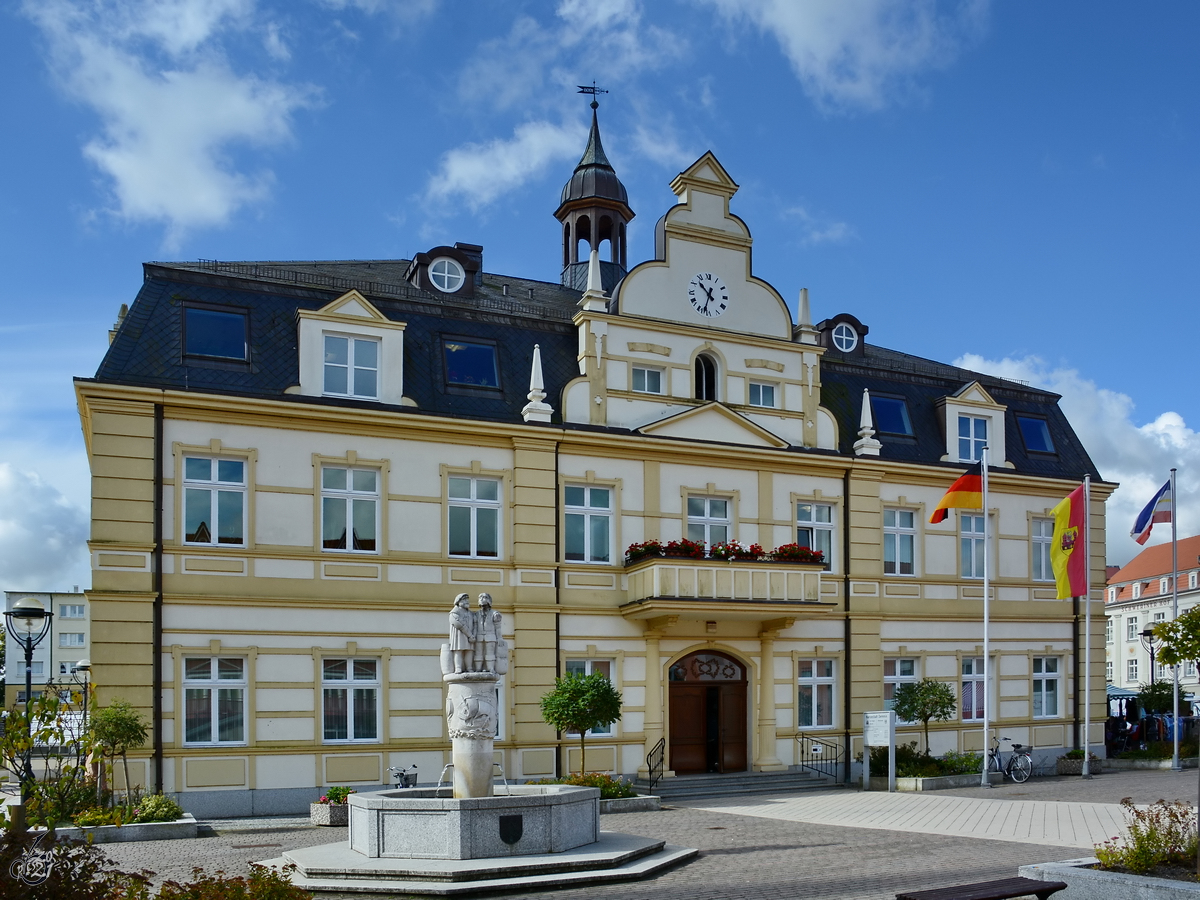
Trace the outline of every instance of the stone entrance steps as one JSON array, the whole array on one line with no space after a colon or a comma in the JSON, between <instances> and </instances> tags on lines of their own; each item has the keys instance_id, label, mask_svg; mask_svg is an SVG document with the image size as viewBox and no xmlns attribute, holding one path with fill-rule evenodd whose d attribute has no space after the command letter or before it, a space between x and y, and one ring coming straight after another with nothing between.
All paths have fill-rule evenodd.
<instances>
[{"instance_id":1,"label":"stone entrance steps","mask_svg":"<svg viewBox=\"0 0 1200 900\"><path fill-rule=\"evenodd\" d=\"M639 793L652 793L666 802L681 801L747 794L784 793L842 787L840 782L824 777L809 769L797 768L784 772L751 772L716 774L685 775L660 779L652 792L648 781L639 777L634 784Z\"/></svg>"}]
</instances>

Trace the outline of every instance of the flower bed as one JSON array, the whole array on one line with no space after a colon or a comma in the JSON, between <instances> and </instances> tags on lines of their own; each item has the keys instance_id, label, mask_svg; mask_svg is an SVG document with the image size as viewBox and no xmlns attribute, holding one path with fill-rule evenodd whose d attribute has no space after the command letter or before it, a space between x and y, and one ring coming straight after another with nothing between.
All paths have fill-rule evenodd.
<instances>
[{"instance_id":1,"label":"flower bed","mask_svg":"<svg viewBox=\"0 0 1200 900\"><path fill-rule=\"evenodd\" d=\"M706 549L703 543L684 539L665 543L654 540L629 545L625 555L625 564L630 565L644 559L654 557L680 558L701 560L708 559L732 562L743 561L747 562L760 561L824 565L825 559L822 551L815 551L795 543L784 544L768 552L758 543L745 546L736 541L719 542Z\"/></svg>"},{"instance_id":2,"label":"flower bed","mask_svg":"<svg viewBox=\"0 0 1200 900\"><path fill-rule=\"evenodd\" d=\"M157 822L135 823L123 825L105 825L89 827L60 827L55 829L56 839L84 840L96 844L164 840L197 837L198 824L192 814L184 813L181 819L170 822ZM29 828L30 833L35 835L46 831L45 827Z\"/></svg>"},{"instance_id":3,"label":"flower bed","mask_svg":"<svg viewBox=\"0 0 1200 900\"><path fill-rule=\"evenodd\" d=\"M1128 900L1133 897L1142 900L1200 900L1200 884L1153 877L1106 871L1094 868L1098 863L1098 858L1090 857L1019 867L1019 875L1036 880L1066 882L1069 888L1055 896L1071 900L1075 898L1090 900Z\"/></svg>"}]
</instances>

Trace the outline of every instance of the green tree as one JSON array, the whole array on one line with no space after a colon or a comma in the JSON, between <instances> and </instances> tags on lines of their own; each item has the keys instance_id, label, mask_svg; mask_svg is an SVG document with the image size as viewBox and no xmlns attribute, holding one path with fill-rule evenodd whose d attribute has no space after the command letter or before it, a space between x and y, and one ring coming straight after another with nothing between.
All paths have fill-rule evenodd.
<instances>
[{"instance_id":1,"label":"green tree","mask_svg":"<svg viewBox=\"0 0 1200 900\"><path fill-rule=\"evenodd\" d=\"M1173 680L1163 680L1152 683L1144 683L1140 685L1137 700L1146 712L1167 713L1172 712L1174 687Z\"/></svg>"},{"instance_id":2,"label":"green tree","mask_svg":"<svg viewBox=\"0 0 1200 900\"><path fill-rule=\"evenodd\" d=\"M131 797L131 791L127 755L128 751L144 745L148 736L148 725L139 713L124 699L116 699L109 706L96 710L90 717L90 733L105 755L114 762L118 754L122 760L125 779L125 794L127 807Z\"/></svg>"},{"instance_id":3,"label":"green tree","mask_svg":"<svg viewBox=\"0 0 1200 900\"><path fill-rule=\"evenodd\" d=\"M561 732L577 732L581 742L581 774L586 774L585 756L587 731L595 727L606 726L621 718L622 696L603 673L597 673L587 676L577 673L571 673L556 680L555 687L541 698L541 711L544 720Z\"/></svg>"},{"instance_id":4,"label":"green tree","mask_svg":"<svg viewBox=\"0 0 1200 900\"><path fill-rule=\"evenodd\" d=\"M896 687L894 698L894 709L898 719L909 721L919 721L923 722L926 748L925 754L930 756L929 720L947 721L954 717L956 710L956 701L954 692L948 684L929 678L924 678L918 682L901 684Z\"/></svg>"},{"instance_id":5,"label":"green tree","mask_svg":"<svg viewBox=\"0 0 1200 900\"><path fill-rule=\"evenodd\" d=\"M1200 663L1200 607L1193 607L1174 620L1161 622L1151 626L1156 639L1163 642L1157 653L1157 660L1165 666L1177 666L1189 661ZM1197 875L1200 876L1200 854L1197 854Z\"/></svg>"}]
</instances>

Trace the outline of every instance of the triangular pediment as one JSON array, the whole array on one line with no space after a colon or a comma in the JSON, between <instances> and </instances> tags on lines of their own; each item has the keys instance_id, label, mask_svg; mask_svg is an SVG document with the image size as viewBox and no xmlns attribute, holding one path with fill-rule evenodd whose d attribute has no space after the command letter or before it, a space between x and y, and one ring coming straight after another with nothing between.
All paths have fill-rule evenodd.
<instances>
[{"instance_id":1,"label":"triangular pediment","mask_svg":"<svg viewBox=\"0 0 1200 900\"><path fill-rule=\"evenodd\" d=\"M959 389L953 396L957 401L993 406L1001 406L983 387L978 381L972 381Z\"/></svg>"},{"instance_id":2,"label":"triangular pediment","mask_svg":"<svg viewBox=\"0 0 1200 900\"><path fill-rule=\"evenodd\" d=\"M389 321L363 295L356 290L351 290L320 309L317 313L323 316L335 316L377 320L385 322Z\"/></svg>"},{"instance_id":3,"label":"triangular pediment","mask_svg":"<svg viewBox=\"0 0 1200 900\"><path fill-rule=\"evenodd\" d=\"M637 429L640 433L657 436L771 448L784 448L789 446L788 442L762 427L718 403L710 403L649 424Z\"/></svg>"},{"instance_id":4,"label":"triangular pediment","mask_svg":"<svg viewBox=\"0 0 1200 900\"><path fill-rule=\"evenodd\" d=\"M688 185L714 190L719 193L731 197L739 188L711 151L707 151L673 180L671 186L674 193L681 194Z\"/></svg>"}]
</instances>

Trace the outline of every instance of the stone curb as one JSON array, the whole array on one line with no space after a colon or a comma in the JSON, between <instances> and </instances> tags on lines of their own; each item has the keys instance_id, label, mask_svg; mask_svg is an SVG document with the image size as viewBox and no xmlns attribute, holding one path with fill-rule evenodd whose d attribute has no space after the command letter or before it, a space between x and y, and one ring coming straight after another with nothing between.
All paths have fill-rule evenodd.
<instances>
[{"instance_id":1,"label":"stone curb","mask_svg":"<svg viewBox=\"0 0 1200 900\"><path fill-rule=\"evenodd\" d=\"M1089 868L1099 862L1093 857L1018 867L1019 875L1029 878L1044 881L1060 881L1068 883L1068 889L1055 895L1055 900L1129 900L1195 900L1200 897L1200 884L1145 876L1138 876Z\"/></svg>"},{"instance_id":2,"label":"stone curb","mask_svg":"<svg viewBox=\"0 0 1200 900\"><path fill-rule=\"evenodd\" d=\"M661 809L661 798L657 796L642 795L637 797L600 800L600 814L635 812L657 811Z\"/></svg>"},{"instance_id":3,"label":"stone curb","mask_svg":"<svg viewBox=\"0 0 1200 900\"><path fill-rule=\"evenodd\" d=\"M194 817L186 812L182 818L173 822L143 823L136 823L119 826L114 825L82 827L55 828L56 839L89 840L95 844L151 841L172 839L193 838L197 837L198 825ZM47 829L42 827L28 829L31 834L45 833Z\"/></svg>"}]
</instances>

